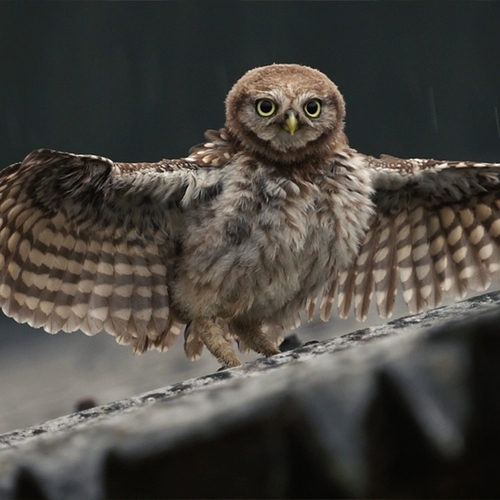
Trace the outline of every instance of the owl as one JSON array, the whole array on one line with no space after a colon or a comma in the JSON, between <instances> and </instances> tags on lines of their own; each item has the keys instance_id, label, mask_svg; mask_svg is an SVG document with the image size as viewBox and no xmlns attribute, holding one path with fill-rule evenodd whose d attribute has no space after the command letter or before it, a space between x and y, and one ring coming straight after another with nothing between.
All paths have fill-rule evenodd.
<instances>
[{"instance_id":1,"label":"owl","mask_svg":"<svg viewBox=\"0 0 500 500\"><path fill-rule=\"evenodd\" d=\"M500 163L479 163L365 156L350 147L344 131L345 105L341 93L328 77L313 68L294 64L276 64L250 70L233 86L226 99L226 124L219 130L206 132L207 142L194 147L186 158L147 163L119 163L100 156L38 150L0 172L0 305L7 316L50 332L81 330L89 336L104 330L137 352L169 349L184 327L184 347L189 358L197 359L205 346L225 368L240 365L232 342L266 356L276 355L284 329L296 326L302 315L311 319L318 308L323 321L329 319L335 299L341 318L353 311L363 321L373 299L382 318L391 316L399 287L411 314L441 303L445 295L462 298L468 289L483 290L500 270Z\"/></svg>"}]
</instances>

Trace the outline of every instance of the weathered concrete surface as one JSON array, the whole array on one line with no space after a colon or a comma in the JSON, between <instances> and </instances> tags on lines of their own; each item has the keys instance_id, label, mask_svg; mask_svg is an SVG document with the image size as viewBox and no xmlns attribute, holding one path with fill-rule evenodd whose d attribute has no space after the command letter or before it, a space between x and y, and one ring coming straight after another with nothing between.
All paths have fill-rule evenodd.
<instances>
[{"instance_id":1,"label":"weathered concrete surface","mask_svg":"<svg viewBox=\"0 0 500 500\"><path fill-rule=\"evenodd\" d=\"M492 497L500 495L500 481L496 465L500 447L499 418L500 402L500 293L496 292L419 315L314 344L270 358L99 407L0 436L0 495L6 498L95 499L102 498L285 497Z\"/></svg>"}]
</instances>

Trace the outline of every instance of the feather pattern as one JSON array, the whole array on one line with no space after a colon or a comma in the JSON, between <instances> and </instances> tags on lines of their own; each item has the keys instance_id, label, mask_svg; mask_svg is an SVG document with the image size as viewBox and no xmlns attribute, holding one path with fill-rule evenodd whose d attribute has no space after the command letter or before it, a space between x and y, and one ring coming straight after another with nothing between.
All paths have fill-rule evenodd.
<instances>
[{"instance_id":1,"label":"feather pattern","mask_svg":"<svg viewBox=\"0 0 500 500\"><path fill-rule=\"evenodd\" d=\"M356 266L357 270L354 282L354 309L356 318L361 321L365 319L370 305L370 301L373 293L374 281L374 256L379 244L380 232L378 225L375 224L369 231L362 247L358 255Z\"/></svg>"},{"instance_id":2,"label":"feather pattern","mask_svg":"<svg viewBox=\"0 0 500 500\"><path fill-rule=\"evenodd\" d=\"M440 304L446 294L461 299L468 289L484 290L491 284L491 274L498 274L500 253L500 163L444 162L433 160L403 160L383 155L380 159L367 157L367 164L372 170L372 180L375 192L372 197L378 210L351 266L341 273L341 280L337 286L339 297L339 314L346 317L353 302L356 318L365 319L374 285L378 312L383 317L389 317L393 312L397 291L398 277L404 299L411 313L421 312L425 307L434 307ZM323 304L327 303L335 293L329 285L323 295ZM329 315L322 314L322 319L327 319Z\"/></svg>"},{"instance_id":3,"label":"feather pattern","mask_svg":"<svg viewBox=\"0 0 500 500\"><path fill-rule=\"evenodd\" d=\"M118 342L132 345L133 349L140 352L152 347L167 349L180 331L179 324L172 316L166 266L159 252L172 251L172 234L177 231L179 203L189 206L185 191L190 190L193 201L218 181L210 178L210 169L205 169L197 177L198 167L190 162L178 160L153 164L120 164L101 157L39 150L32 153L22 162L8 167L0 175L0 304L7 315L50 332L81 330L89 335L105 330L117 337Z\"/></svg>"},{"instance_id":4,"label":"feather pattern","mask_svg":"<svg viewBox=\"0 0 500 500\"><path fill-rule=\"evenodd\" d=\"M374 275L376 302L379 315L384 318L388 318L393 310L397 291L397 258L395 233L396 217L382 217L380 225L380 243L374 254L374 267L373 271Z\"/></svg>"}]
</instances>

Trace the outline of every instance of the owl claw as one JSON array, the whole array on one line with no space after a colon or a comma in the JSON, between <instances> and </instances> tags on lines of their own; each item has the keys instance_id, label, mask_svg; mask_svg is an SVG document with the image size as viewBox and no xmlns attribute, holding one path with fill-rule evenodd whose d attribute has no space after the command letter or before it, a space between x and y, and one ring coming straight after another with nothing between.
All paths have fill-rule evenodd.
<instances>
[{"instance_id":1,"label":"owl claw","mask_svg":"<svg viewBox=\"0 0 500 500\"><path fill-rule=\"evenodd\" d=\"M263 333L260 325L256 323L250 323L248 324L235 320L230 323L230 330L235 334L250 348L254 351L267 357L269 357L280 353L279 348Z\"/></svg>"},{"instance_id":2,"label":"owl claw","mask_svg":"<svg viewBox=\"0 0 500 500\"><path fill-rule=\"evenodd\" d=\"M241 362L237 356L231 344L225 337L223 328L221 324L220 320L208 318L199 318L190 323L190 332L198 337L224 368L230 368L240 366Z\"/></svg>"}]
</instances>

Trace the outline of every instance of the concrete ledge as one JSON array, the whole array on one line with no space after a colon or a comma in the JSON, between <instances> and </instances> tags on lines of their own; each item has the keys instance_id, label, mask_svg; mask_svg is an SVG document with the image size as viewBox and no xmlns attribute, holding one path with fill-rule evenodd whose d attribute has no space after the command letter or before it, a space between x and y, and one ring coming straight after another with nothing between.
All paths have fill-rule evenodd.
<instances>
[{"instance_id":1,"label":"concrete ledge","mask_svg":"<svg viewBox=\"0 0 500 500\"><path fill-rule=\"evenodd\" d=\"M496 465L500 450L498 423L500 416L500 292L495 292L418 315L348 334L330 341L314 343L286 353L131 398L59 418L40 425L0 436L0 497L5 498L48 498L52 499L242 497L286 498L341 497L492 497L500 495L500 481Z\"/></svg>"}]
</instances>

